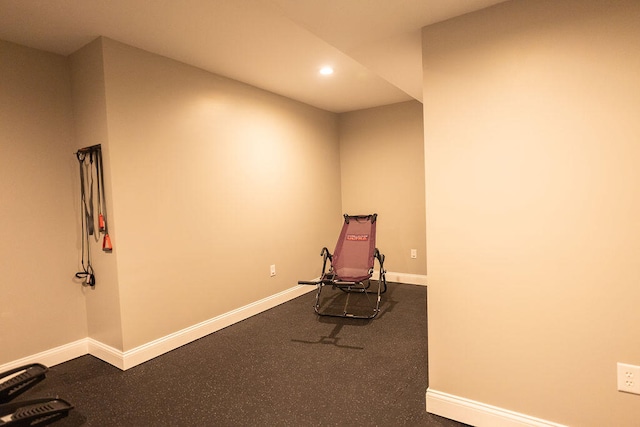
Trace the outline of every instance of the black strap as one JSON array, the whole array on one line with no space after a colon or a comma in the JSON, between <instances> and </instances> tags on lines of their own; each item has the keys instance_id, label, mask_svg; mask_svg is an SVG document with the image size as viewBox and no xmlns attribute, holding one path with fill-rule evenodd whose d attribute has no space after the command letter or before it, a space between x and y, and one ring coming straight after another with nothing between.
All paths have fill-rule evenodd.
<instances>
[{"instance_id":1,"label":"black strap","mask_svg":"<svg viewBox=\"0 0 640 427\"><path fill-rule=\"evenodd\" d=\"M104 223L104 233L108 235L108 225L106 205L105 191L104 186L104 174L102 156L101 149L99 149L97 153L98 157L97 172L98 170L98 194L99 200L98 204L99 208L99 213L103 215Z\"/></svg>"},{"instance_id":2,"label":"black strap","mask_svg":"<svg viewBox=\"0 0 640 427\"><path fill-rule=\"evenodd\" d=\"M79 164L80 173L81 195L80 201L82 214L81 223L82 232L81 235L81 261L82 271L76 272L75 277L83 280L83 286L94 286L96 281L93 268L91 264L90 243L90 236L94 234L93 199L92 193L93 179L87 180L85 172L85 161L89 155L89 175L91 175L91 164L93 163L92 152L79 150L76 154ZM90 199L87 204L87 185L90 184Z\"/></svg>"}]
</instances>

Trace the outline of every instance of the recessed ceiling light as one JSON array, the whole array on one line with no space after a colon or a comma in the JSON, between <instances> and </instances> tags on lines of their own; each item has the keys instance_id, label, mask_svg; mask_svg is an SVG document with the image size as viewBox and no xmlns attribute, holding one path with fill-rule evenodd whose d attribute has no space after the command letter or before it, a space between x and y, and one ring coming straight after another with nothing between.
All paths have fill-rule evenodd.
<instances>
[{"instance_id":1,"label":"recessed ceiling light","mask_svg":"<svg viewBox=\"0 0 640 427\"><path fill-rule=\"evenodd\" d=\"M328 66L325 66L321 68L319 72L323 75L329 75L333 74L334 71L332 67Z\"/></svg>"}]
</instances>

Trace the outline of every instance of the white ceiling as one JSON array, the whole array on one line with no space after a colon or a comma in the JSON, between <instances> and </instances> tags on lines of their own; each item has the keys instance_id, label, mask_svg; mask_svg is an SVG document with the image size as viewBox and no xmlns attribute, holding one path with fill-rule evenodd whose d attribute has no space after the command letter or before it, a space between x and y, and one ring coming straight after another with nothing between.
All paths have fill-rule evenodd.
<instances>
[{"instance_id":1,"label":"white ceiling","mask_svg":"<svg viewBox=\"0 0 640 427\"><path fill-rule=\"evenodd\" d=\"M421 27L487 7L506 0L55 0L0 0L0 39L68 56L97 37L104 36L333 112L343 112L422 98ZM335 74L321 77L317 72L322 65L333 65Z\"/></svg>"}]
</instances>

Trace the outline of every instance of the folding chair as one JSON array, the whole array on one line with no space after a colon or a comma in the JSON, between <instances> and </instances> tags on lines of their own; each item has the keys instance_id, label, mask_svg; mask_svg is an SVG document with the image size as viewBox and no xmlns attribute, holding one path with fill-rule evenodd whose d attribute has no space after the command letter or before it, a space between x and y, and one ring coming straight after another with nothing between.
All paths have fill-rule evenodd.
<instances>
[{"instance_id":1,"label":"folding chair","mask_svg":"<svg viewBox=\"0 0 640 427\"><path fill-rule=\"evenodd\" d=\"M324 246L320 254L323 258L322 275L317 281L298 281L299 285L317 285L317 290L314 310L318 315L325 316L344 317L362 319L372 319L380 312L381 295L387 290L384 262L385 257L376 247L376 229L377 214L368 215L344 215L344 223L333 254ZM337 295L327 301L321 300L322 291L327 285L340 291ZM376 258L379 264L379 275L376 291L370 289ZM352 294L360 294L357 302L351 301ZM350 307L350 303L359 309L357 313ZM337 311L336 305L341 306ZM363 310L362 301L365 306Z\"/></svg>"}]
</instances>

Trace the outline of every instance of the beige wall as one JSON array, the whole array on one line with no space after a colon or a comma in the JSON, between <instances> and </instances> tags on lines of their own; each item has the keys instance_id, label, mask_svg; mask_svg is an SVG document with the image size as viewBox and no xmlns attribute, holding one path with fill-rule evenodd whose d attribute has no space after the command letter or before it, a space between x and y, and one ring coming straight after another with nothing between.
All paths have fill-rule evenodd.
<instances>
[{"instance_id":1,"label":"beige wall","mask_svg":"<svg viewBox=\"0 0 640 427\"><path fill-rule=\"evenodd\" d=\"M422 104L416 101L402 103L341 114L339 121L342 204L344 213L355 214L378 212L379 216L377 245L386 258L385 267L388 271L426 275L425 199L424 180L424 146ZM417 249L418 258L410 259L410 249Z\"/></svg>"},{"instance_id":2,"label":"beige wall","mask_svg":"<svg viewBox=\"0 0 640 427\"><path fill-rule=\"evenodd\" d=\"M0 365L87 337L123 352L292 287L300 280L319 276L321 266L320 247L334 245L345 211L376 211L381 215L380 246L387 256L387 266L397 272L424 274L424 262L409 259L409 248L424 252L423 196L422 182L407 175L407 164L414 175L421 175L421 105L406 103L344 115L339 124L339 116L107 39L100 38L66 58L2 42L0 49L2 172L2 256L6 261L0 271L3 298L13 301L1 309L3 347ZM99 241L91 247L97 282L95 289L83 288L72 276L80 267L80 219L77 163L72 153L79 148L101 143L104 157L110 234L115 248L112 254L102 253ZM340 133L342 128L345 158L350 162L355 148L363 144L377 170L366 170L373 182L361 194L358 181L341 186ZM277 277L269 278L269 264L277 264ZM392 189L396 182L403 185L402 195ZM350 181L352 168L343 168Z\"/></svg>"},{"instance_id":3,"label":"beige wall","mask_svg":"<svg viewBox=\"0 0 640 427\"><path fill-rule=\"evenodd\" d=\"M109 139L107 128L107 117L102 46L102 39L96 39L70 56L69 60L71 73L73 109L75 128L75 149L101 144L105 181L106 206L109 235L113 242L117 241L116 232L112 219L113 200L111 196L111 183ZM121 303L116 261L118 250L117 244L111 253L102 252L102 238L95 240L91 239L91 253L92 265L95 271L96 286L86 293L87 323L89 337L116 349L123 349L123 334L121 316ZM81 226L81 219L78 215L77 228Z\"/></svg>"},{"instance_id":4,"label":"beige wall","mask_svg":"<svg viewBox=\"0 0 640 427\"><path fill-rule=\"evenodd\" d=\"M79 233L75 227L80 201L74 197L76 164L73 155L73 126L69 73L66 58L6 42L0 41L0 297L0 364L14 360L86 337L87 333L83 289L72 280L78 268L77 257L80 242Z\"/></svg>"},{"instance_id":5,"label":"beige wall","mask_svg":"<svg viewBox=\"0 0 640 427\"><path fill-rule=\"evenodd\" d=\"M320 273L321 259L318 255L328 235L337 235L340 224L340 174L336 115L301 104L108 39L103 39L109 143L113 197L112 223L116 231L117 258L125 351L292 287L301 279L316 277ZM269 277L270 264L276 264L277 276Z\"/></svg>"},{"instance_id":6,"label":"beige wall","mask_svg":"<svg viewBox=\"0 0 640 427\"><path fill-rule=\"evenodd\" d=\"M638 424L640 396L616 392L616 361L640 365L640 272L638 261L640 257L640 122L637 115L640 110L640 3L636 1L513 1L423 29L425 139L429 289L429 388L551 421L576 426L630 426Z\"/></svg>"}]
</instances>

